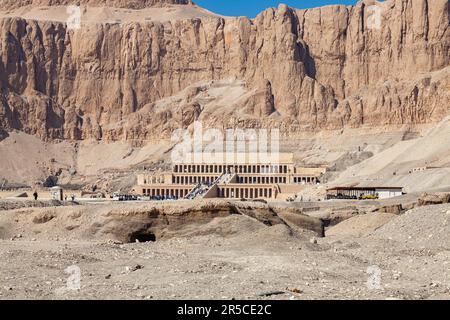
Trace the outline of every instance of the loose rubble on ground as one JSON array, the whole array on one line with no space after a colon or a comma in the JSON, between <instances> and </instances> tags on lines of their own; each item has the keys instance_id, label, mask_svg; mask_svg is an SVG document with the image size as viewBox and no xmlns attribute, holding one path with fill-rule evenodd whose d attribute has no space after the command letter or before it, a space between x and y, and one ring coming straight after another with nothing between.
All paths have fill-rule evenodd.
<instances>
[{"instance_id":1,"label":"loose rubble on ground","mask_svg":"<svg viewBox=\"0 0 450 320\"><path fill-rule=\"evenodd\" d=\"M399 214L380 212L376 210L352 216L332 226L326 226L321 219L308 217L296 209L288 209L260 203L248 203L204 200L190 204L117 204L68 206L33 208L28 207L0 211L0 299L179 299L413 299L450 298L450 204L418 206ZM322 226L325 237L320 235Z\"/></svg>"}]
</instances>

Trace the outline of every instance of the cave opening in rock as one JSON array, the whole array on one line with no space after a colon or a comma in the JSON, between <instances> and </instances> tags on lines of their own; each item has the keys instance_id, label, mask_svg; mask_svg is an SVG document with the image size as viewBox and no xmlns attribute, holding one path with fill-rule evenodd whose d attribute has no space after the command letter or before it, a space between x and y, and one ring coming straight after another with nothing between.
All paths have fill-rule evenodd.
<instances>
[{"instance_id":1,"label":"cave opening in rock","mask_svg":"<svg viewBox=\"0 0 450 320\"><path fill-rule=\"evenodd\" d=\"M129 238L129 242L131 243L138 242L154 242L156 241L156 237L154 233L147 231L138 231L133 233L132 233Z\"/></svg>"}]
</instances>

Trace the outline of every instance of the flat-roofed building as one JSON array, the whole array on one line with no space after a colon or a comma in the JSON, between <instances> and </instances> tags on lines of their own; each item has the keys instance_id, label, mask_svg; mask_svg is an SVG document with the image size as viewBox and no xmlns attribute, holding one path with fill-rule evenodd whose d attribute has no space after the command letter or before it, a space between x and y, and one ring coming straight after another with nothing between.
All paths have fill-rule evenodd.
<instances>
[{"instance_id":1,"label":"flat-roofed building","mask_svg":"<svg viewBox=\"0 0 450 320\"><path fill-rule=\"evenodd\" d=\"M291 185L290 190L301 190L302 185L320 183L320 177L326 172L326 168L309 168L295 167L292 153L283 153L272 156L262 156L257 153L219 153L211 154L205 153L199 154L191 153L174 163L171 172L155 172L139 174L137 186L133 190L139 194L157 198L193 198L197 197L210 198L238 198L253 199L258 198L275 199L280 193L280 185Z\"/></svg>"},{"instance_id":2,"label":"flat-roofed building","mask_svg":"<svg viewBox=\"0 0 450 320\"><path fill-rule=\"evenodd\" d=\"M365 199L385 199L400 196L404 194L402 187L336 187L327 189L327 199L352 199L356 200Z\"/></svg>"}]
</instances>

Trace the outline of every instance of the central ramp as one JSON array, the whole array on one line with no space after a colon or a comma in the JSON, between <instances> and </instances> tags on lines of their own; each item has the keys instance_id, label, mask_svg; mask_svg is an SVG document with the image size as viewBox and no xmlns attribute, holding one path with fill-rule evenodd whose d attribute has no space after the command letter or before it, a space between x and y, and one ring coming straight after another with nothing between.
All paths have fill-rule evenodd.
<instances>
[{"instance_id":1,"label":"central ramp","mask_svg":"<svg viewBox=\"0 0 450 320\"><path fill-rule=\"evenodd\" d=\"M190 200L200 198L206 198L217 197L217 184L227 184L235 178L236 174L229 173L225 173L220 176L213 182L211 184L199 183L187 194L185 198Z\"/></svg>"}]
</instances>

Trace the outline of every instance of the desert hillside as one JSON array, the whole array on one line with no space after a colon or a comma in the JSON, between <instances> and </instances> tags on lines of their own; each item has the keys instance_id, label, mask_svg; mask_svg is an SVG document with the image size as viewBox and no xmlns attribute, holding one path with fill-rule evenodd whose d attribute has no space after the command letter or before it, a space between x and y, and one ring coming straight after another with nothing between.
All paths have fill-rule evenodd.
<instances>
[{"instance_id":1,"label":"desert hillside","mask_svg":"<svg viewBox=\"0 0 450 320\"><path fill-rule=\"evenodd\" d=\"M188 128L198 119L206 127L225 128L281 128L283 149L296 152L297 161L311 165L334 166L339 172L386 149L402 147L402 141L426 136L434 126L448 126L444 119L449 115L450 88L449 45L449 0L389 0L381 3L365 0L353 6L336 5L299 11L284 5L262 12L254 19L220 16L199 7L190 1L132 1L110 0L57 1L37 0L20 1L0 0L0 144L2 168L0 178L30 184L58 174L64 182L87 183L85 176L110 175L109 169L131 170L167 158L172 131L179 128ZM81 22L78 28L73 28L67 22L70 4L81 4ZM440 151L431 150L415 161L407 161L406 170L432 162ZM374 28L369 22L371 4L381 9L381 28ZM380 182L375 171L363 177ZM17 162L13 154L25 157L26 161ZM356 176L351 171L339 181ZM30 154L24 155L21 150L26 146ZM448 176L445 170L438 177ZM441 129L445 138L448 130ZM59 146L68 152L60 153Z\"/></svg>"}]
</instances>

